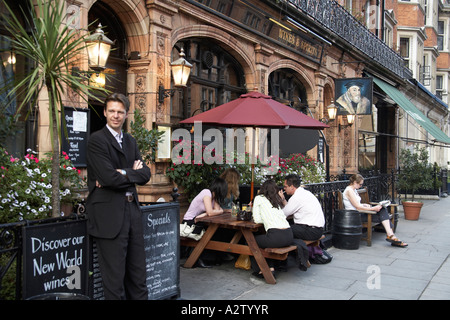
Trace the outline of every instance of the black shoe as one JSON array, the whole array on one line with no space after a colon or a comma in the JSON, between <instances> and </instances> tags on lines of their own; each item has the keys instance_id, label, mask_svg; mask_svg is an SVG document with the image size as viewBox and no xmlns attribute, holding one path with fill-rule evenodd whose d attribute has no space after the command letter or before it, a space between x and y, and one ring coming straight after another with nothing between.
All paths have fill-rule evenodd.
<instances>
[{"instance_id":1,"label":"black shoe","mask_svg":"<svg viewBox=\"0 0 450 320\"><path fill-rule=\"evenodd\" d=\"M280 272L287 272L288 270L286 265L278 265L280 266L275 266L275 271Z\"/></svg>"},{"instance_id":2,"label":"black shoe","mask_svg":"<svg viewBox=\"0 0 450 320\"><path fill-rule=\"evenodd\" d=\"M252 273L252 275L260 279L263 279L264 277L265 276L261 273L255 271L255 272ZM275 279L276 279L275 272L276 271L271 271Z\"/></svg>"},{"instance_id":3,"label":"black shoe","mask_svg":"<svg viewBox=\"0 0 450 320\"><path fill-rule=\"evenodd\" d=\"M262 279L264 278L263 274L255 271L256 272L254 272L251 274L257 278Z\"/></svg>"},{"instance_id":4,"label":"black shoe","mask_svg":"<svg viewBox=\"0 0 450 320\"><path fill-rule=\"evenodd\" d=\"M206 263L201 259L198 259L196 263L195 262L194 267L205 268L212 268L212 266Z\"/></svg>"},{"instance_id":5,"label":"black shoe","mask_svg":"<svg viewBox=\"0 0 450 320\"><path fill-rule=\"evenodd\" d=\"M308 268L302 264L300 262L299 267L299 269L302 271L307 271Z\"/></svg>"}]
</instances>

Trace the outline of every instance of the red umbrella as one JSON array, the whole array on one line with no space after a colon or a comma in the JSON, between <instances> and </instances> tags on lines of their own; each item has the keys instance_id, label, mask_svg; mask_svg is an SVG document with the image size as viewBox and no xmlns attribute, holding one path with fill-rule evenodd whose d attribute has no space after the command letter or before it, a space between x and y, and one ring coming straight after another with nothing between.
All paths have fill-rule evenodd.
<instances>
[{"instance_id":1,"label":"red umbrella","mask_svg":"<svg viewBox=\"0 0 450 320\"><path fill-rule=\"evenodd\" d=\"M290 107L276 101L270 96L254 91L240 96L239 98L179 122L185 124L190 124L198 121L204 124L231 127L253 127L286 128L291 127L320 130L329 127L329 126L302 113ZM254 165L252 163L251 201L253 200L253 169Z\"/></svg>"},{"instance_id":2,"label":"red umbrella","mask_svg":"<svg viewBox=\"0 0 450 320\"><path fill-rule=\"evenodd\" d=\"M231 127L235 126L244 127L268 127L277 128L294 127L320 130L329 127L329 126L302 113L292 108L274 100L270 96L262 94L258 92L251 92L241 95L239 98L212 109L189 118L182 121L179 123L193 123L196 121L200 121L206 124Z\"/></svg>"}]
</instances>

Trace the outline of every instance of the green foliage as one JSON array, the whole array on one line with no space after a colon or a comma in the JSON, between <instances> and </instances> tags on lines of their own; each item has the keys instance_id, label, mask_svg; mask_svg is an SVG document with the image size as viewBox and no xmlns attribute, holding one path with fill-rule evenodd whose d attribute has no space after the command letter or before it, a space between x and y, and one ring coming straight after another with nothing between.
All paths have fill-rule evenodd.
<instances>
[{"instance_id":1,"label":"green foliage","mask_svg":"<svg viewBox=\"0 0 450 320\"><path fill-rule=\"evenodd\" d=\"M296 154L291 154L289 158L280 159L280 167L277 175L275 180L279 183L284 183L284 177L289 174L295 174L299 175L302 179L302 184L320 183L325 182L326 172L323 164L310 156L298 153Z\"/></svg>"},{"instance_id":2,"label":"green foliage","mask_svg":"<svg viewBox=\"0 0 450 320\"><path fill-rule=\"evenodd\" d=\"M50 158L38 159L35 152L28 150L29 153L20 159L12 157L6 150L0 147L0 224L4 223L38 219L48 218L52 208L51 200L52 194L52 178L51 171L52 161ZM81 172L73 166L67 154L64 151L59 158L59 162L60 180L58 186L60 201L66 203L72 203L77 197L76 191L85 186L85 180L80 176Z\"/></svg>"},{"instance_id":3,"label":"green foliage","mask_svg":"<svg viewBox=\"0 0 450 320\"><path fill-rule=\"evenodd\" d=\"M156 129L149 130L145 128L145 124L146 120L141 114L140 110L136 109L134 113L134 121L131 121L130 125L131 129L130 134L135 138L143 159L147 163L151 163L155 162L156 153L158 142L161 142L164 132L160 132Z\"/></svg>"},{"instance_id":4,"label":"green foliage","mask_svg":"<svg viewBox=\"0 0 450 320\"><path fill-rule=\"evenodd\" d=\"M434 180L433 175L433 169L432 165L428 163L428 153L425 147L419 148L417 145L414 150L406 149L402 149L399 157L400 163L400 167L399 178L397 188L403 190L411 192L412 198L411 200L414 201L414 195L417 190L422 189L432 189Z\"/></svg>"}]
</instances>

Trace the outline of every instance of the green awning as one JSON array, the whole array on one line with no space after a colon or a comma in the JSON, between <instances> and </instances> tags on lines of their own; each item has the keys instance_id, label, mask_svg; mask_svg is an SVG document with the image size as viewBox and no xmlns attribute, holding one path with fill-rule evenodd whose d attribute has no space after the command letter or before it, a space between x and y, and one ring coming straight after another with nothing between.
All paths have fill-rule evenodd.
<instances>
[{"instance_id":1,"label":"green awning","mask_svg":"<svg viewBox=\"0 0 450 320\"><path fill-rule=\"evenodd\" d=\"M436 139L437 141L445 143L450 144L450 138L442 131L429 119L402 93L397 89L384 81L372 76L375 83L409 115L422 127Z\"/></svg>"}]
</instances>

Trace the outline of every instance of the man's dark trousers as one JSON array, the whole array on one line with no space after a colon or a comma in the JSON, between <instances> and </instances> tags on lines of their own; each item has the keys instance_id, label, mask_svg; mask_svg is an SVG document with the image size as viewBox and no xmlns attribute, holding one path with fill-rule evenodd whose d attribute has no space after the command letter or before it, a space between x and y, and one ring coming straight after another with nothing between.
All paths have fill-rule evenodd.
<instances>
[{"instance_id":1,"label":"man's dark trousers","mask_svg":"<svg viewBox=\"0 0 450 320\"><path fill-rule=\"evenodd\" d=\"M98 254L103 283L103 287L105 299L110 300L128 299L133 300L144 300L148 299L148 291L145 281L141 281L146 278L146 269L142 221L142 214L135 200L129 203L124 196L125 206L123 225L118 235L112 239L95 238L98 249Z\"/></svg>"}]
</instances>

